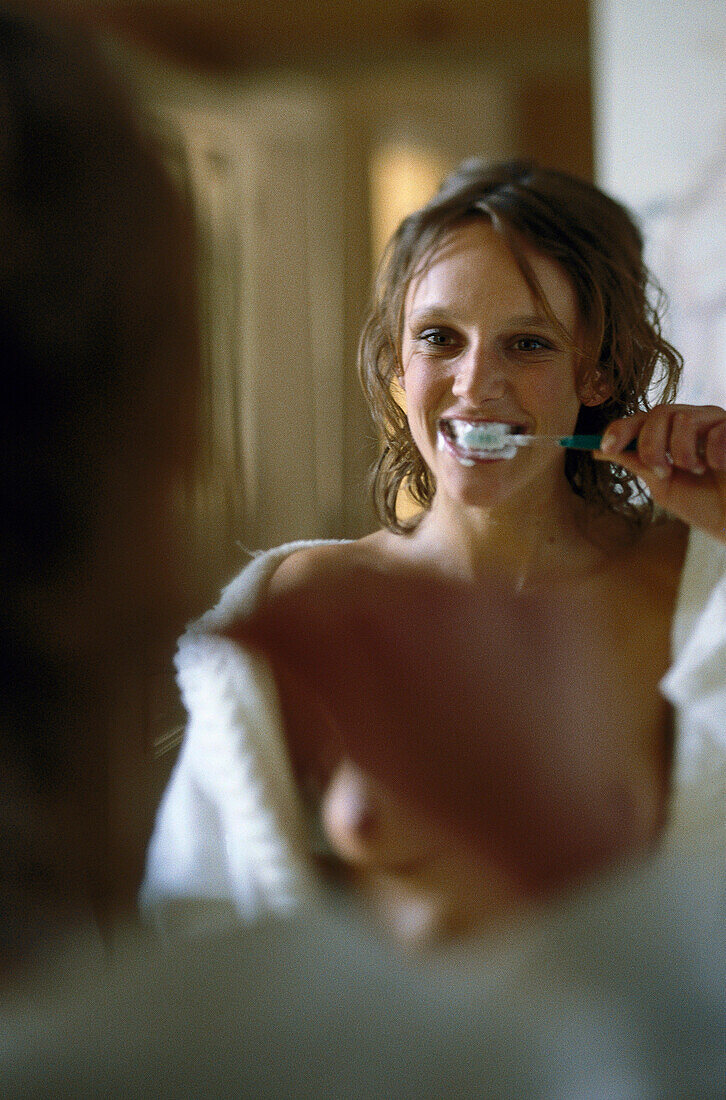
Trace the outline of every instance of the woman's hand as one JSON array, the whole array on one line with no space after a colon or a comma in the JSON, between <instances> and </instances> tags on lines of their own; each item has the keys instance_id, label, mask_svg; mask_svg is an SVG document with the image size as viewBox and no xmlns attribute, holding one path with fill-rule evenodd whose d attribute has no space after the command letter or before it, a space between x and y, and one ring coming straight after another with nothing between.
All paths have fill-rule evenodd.
<instances>
[{"instance_id":1,"label":"woman's hand","mask_svg":"<svg viewBox=\"0 0 726 1100\"><path fill-rule=\"evenodd\" d=\"M655 503L692 526L702 529L726 543L726 410L716 406L660 405L648 411L615 421L608 426L596 457L616 462L645 482ZM637 438L637 451L624 453L625 448Z\"/></svg>"}]
</instances>

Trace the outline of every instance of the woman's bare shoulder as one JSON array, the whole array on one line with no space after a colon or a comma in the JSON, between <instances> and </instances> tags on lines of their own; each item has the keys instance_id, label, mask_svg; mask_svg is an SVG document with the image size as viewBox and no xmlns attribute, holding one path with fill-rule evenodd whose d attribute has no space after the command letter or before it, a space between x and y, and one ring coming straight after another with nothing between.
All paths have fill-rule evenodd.
<instances>
[{"instance_id":1,"label":"woman's bare shoulder","mask_svg":"<svg viewBox=\"0 0 726 1100\"><path fill-rule=\"evenodd\" d=\"M314 581L334 576L337 572L358 566L370 569L384 568L394 554L392 540L397 537L383 530L353 541L314 544L300 548L284 558L270 579L269 594L275 595L292 591Z\"/></svg>"}]
</instances>

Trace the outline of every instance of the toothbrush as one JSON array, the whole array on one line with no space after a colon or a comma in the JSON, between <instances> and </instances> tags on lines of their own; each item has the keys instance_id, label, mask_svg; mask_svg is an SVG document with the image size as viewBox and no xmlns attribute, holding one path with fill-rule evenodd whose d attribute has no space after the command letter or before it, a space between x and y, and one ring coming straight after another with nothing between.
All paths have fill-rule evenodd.
<instances>
[{"instance_id":1,"label":"toothbrush","mask_svg":"<svg viewBox=\"0 0 726 1100\"><path fill-rule=\"evenodd\" d=\"M541 443L572 449L592 451L600 449L602 434L580 434L568 436L557 436L517 433L511 432L511 425L506 423L490 422L472 424L450 421L453 435L457 442L469 450L483 452L509 451L513 448ZM624 450L631 451L636 450L636 441L632 441Z\"/></svg>"},{"instance_id":2,"label":"toothbrush","mask_svg":"<svg viewBox=\"0 0 726 1100\"><path fill-rule=\"evenodd\" d=\"M570 436L554 436L531 434L514 434L510 435L503 435L501 445L509 443L519 446L526 446L536 443L549 443L563 448L590 451L599 450L602 442L602 435L596 434L578 434ZM627 451L636 451L636 440L634 440L623 449Z\"/></svg>"}]
</instances>

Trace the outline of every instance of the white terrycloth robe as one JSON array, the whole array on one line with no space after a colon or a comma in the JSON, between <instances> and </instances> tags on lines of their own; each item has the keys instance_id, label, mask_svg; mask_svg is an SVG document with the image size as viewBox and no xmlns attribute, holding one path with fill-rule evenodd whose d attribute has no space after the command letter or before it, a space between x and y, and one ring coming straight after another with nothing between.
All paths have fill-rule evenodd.
<instances>
[{"instance_id":1,"label":"white terrycloth robe","mask_svg":"<svg viewBox=\"0 0 726 1100\"><path fill-rule=\"evenodd\" d=\"M190 718L181 751L158 811L140 896L142 909L164 927L187 931L291 911L315 889L310 860L313 834L292 775L274 678L265 660L213 632L250 613L264 597L270 578L282 560L297 549L317 543L293 542L257 555L223 591L219 604L191 626L180 641L176 662L179 686ZM726 547L700 532L691 531L674 617L672 640L673 663L661 686L675 710L676 742L668 842L674 846L722 843L726 861Z\"/></svg>"},{"instance_id":2,"label":"white terrycloth robe","mask_svg":"<svg viewBox=\"0 0 726 1100\"><path fill-rule=\"evenodd\" d=\"M334 540L296 541L256 555L224 589L218 604L190 626L180 640L176 658L177 680L189 719L180 753L161 802L149 848L139 901L142 910L166 930L190 932L292 911L315 887L310 864L311 830L293 775L286 744L276 685L267 661L215 632L252 613L265 596L271 577L283 559L300 548Z\"/></svg>"}]
</instances>

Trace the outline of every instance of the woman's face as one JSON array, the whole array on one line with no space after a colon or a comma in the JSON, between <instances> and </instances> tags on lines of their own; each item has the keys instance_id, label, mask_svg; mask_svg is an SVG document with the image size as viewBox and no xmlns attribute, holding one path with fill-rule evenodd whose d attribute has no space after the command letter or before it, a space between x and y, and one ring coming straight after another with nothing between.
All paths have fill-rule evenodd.
<instances>
[{"instance_id":1,"label":"woman's face","mask_svg":"<svg viewBox=\"0 0 726 1100\"><path fill-rule=\"evenodd\" d=\"M421 274L413 278L405 299L402 341L402 384L412 437L436 480L437 492L463 504L491 507L513 498L528 486L541 491L547 479L564 487L564 450L541 447L520 447L513 457L474 458L457 446L450 422L506 422L523 432L557 435L572 434L580 406L576 377L577 354L547 318L527 284L510 249L484 217L454 228L445 238ZM575 294L567 276L556 263L522 243L522 249L556 318L572 338L577 340L578 318Z\"/></svg>"}]
</instances>

